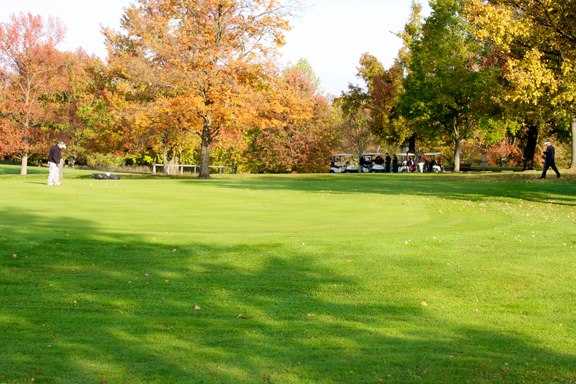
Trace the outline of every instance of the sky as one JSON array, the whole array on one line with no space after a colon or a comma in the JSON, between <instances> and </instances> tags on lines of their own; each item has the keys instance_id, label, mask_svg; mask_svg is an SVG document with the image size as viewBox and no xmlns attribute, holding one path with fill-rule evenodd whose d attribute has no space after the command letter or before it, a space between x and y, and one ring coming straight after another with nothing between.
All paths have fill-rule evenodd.
<instances>
[{"instance_id":1,"label":"sky","mask_svg":"<svg viewBox=\"0 0 576 384\"><path fill-rule=\"evenodd\" d=\"M358 63L361 55L366 52L374 54L386 65L391 65L401 46L401 41L393 33L401 31L409 16L412 0L301 0L302 6L292 20L292 30L288 33L286 46L282 48L280 61L284 66L304 58L308 60L320 78L322 90L327 94L338 95L347 88L349 83L360 83L356 76ZM61 20L66 27L66 37L61 48L71 50L81 47L89 53L105 57L105 50L101 30L102 26L117 28L123 8L130 4L133 0L100 0L96 1L74 0L0 0L0 21L7 21L12 13L26 12L55 17Z\"/></svg>"}]
</instances>

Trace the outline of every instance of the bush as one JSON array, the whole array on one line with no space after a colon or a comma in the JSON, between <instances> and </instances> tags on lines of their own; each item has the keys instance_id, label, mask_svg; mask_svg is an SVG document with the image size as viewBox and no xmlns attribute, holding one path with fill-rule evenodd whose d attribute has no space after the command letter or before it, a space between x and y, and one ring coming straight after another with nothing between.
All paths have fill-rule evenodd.
<instances>
[{"instance_id":1,"label":"bush","mask_svg":"<svg viewBox=\"0 0 576 384\"><path fill-rule=\"evenodd\" d=\"M556 151L556 162L559 168L568 168L570 165L572 156L571 143L554 143Z\"/></svg>"},{"instance_id":2,"label":"bush","mask_svg":"<svg viewBox=\"0 0 576 384\"><path fill-rule=\"evenodd\" d=\"M153 165L156 161L156 158L148 154L144 153L139 153L137 154L130 154L125 157L123 165L128 166L149 166Z\"/></svg>"},{"instance_id":3,"label":"bush","mask_svg":"<svg viewBox=\"0 0 576 384\"><path fill-rule=\"evenodd\" d=\"M490 165L494 165L502 167L515 166L519 166L522 162L523 157L522 150L516 145L512 144L505 140L495 145L491 146L488 150L486 154L489 161Z\"/></svg>"},{"instance_id":4,"label":"bush","mask_svg":"<svg viewBox=\"0 0 576 384\"><path fill-rule=\"evenodd\" d=\"M86 154L86 162L89 168L97 169L102 170L107 170L116 168L121 167L124 163L124 157L111 154L94 153Z\"/></svg>"}]
</instances>

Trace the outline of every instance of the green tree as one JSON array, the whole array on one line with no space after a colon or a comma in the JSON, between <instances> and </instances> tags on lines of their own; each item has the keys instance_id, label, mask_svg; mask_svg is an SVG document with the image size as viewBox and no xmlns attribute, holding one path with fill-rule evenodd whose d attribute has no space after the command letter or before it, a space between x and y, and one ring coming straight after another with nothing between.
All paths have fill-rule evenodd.
<instances>
[{"instance_id":1,"label":"green tree","mask_svg":"<svg viewBox=\"0 0 576 384\"><path fill-rule=\"evenodd\" d=\"M481 39L490 43L502 59L507 88L505 96L506 102L515 103L530 125L531 137L537 137L548 126L548 132L557 133L561 136L570 133L572 140L572 167L576 168L576 29L574 22L576 11L576 3L572 1L558 0L494 0L488 1L470 0L467 6L467 15L474 26L476 35ZM534 155L531 147L537 144L532 139L525 158Z\"/></svg>"},{"instance_id":2,"label":"green tree","mask_svg":"<svg viewBox=\"0 0 576 384\"><path fill-rule=\"evenodd\" d=\"M342 113L340 128L341 145L343 149L351 151L358 158L364 153L369 146L375 140L372 127L372 111L370 106L371 102L369 94L364 90L357 86L350 85L348 91L342 94L339 98L335 100L334 104Z\"/></svg>"},{"instance_id":3,"label":"green tree","mask_svg":"<svg viewBox=\"0 0 576 384\"><path fill-rule=\"evenodd\" d=\"M417 2L413 2L411 16L404 29L398 36L405 43L392 66L387 68L374 56L368 53L362 54L358 69L358 76L363 82L362 86L351 85L347 92L343 94L339 103L343 111L345 126L350 129L349 133L357 145L363 142L365 146L376 138L389 145L402 144L408 139L415 141L414 130L409 121L401 114L400 101L404 91L404 76L409 73L411 58L411 43L421 35L422 25L422 8ZM367 135L363 140L359 139L361 134Z\"/></svg>"},{"instance_id":4,"label":"green tree","mask_svg":"<svg viewBox=\"0 0 576 384\"><path fill-rule=\"evenodd\" d=\"M367 87L365 107L370 111L370 126L373 134L389 144L393 143L398 144L402 143L413 134L412 128L400 113L399 104L401 97L404 92L404 73L402 63L398 59L388 70L380 63L376 57L369 54L365 54L361 57L358 75L362 78ZM351 95L359 91L351 88Z\"/></svg>"},{"instance_id":5,"label":"green tree","mask_svg":"<svg viewBox=\"0 0 576 384\"><path fill-rule=\"evenodd\" d=\"M483 127L479 123L480 119L494 108L493 97L498 91L499 86L498 79L499 71L497 67L485 63L486 47L479 43L469 31L467 21L462 15L463 3L459 0L436 0L431 3L433 12L423 26L421 35L415 37L410 48L411 54L409 65L409 71L405 84L405 91L402 97L402 109L404 116L413 123L418 135L425 137L440 137L453 148L454 171L459 173L463 141L472 137L475 131Z\"/></svg>"}]
</instances>

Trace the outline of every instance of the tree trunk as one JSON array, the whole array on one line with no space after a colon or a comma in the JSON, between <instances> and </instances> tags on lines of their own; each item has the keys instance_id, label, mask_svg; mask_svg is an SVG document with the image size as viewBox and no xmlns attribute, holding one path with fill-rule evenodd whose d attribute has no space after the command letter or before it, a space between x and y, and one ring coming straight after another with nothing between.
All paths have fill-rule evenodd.
<instances>
[{"instance_id":1,"label":"tree trunk","mask_svg":"<svg viewBox=\"0 0 576 384\"><path fill-rule=\"evenodd\" d=\"M172 155L172 157L168 159L168 155L166 155L164 167L164 173L168 175L175 175L177 174L179 169L178 164L179 160L177 156L176 155Z\"/></svg>"},{"instance_id":2,"label":"tree trunk","mask_svg":"<svg viewBox=\"0 0 576 384\"><path fill-rule=\"evenodd\" d=\"M210 160L210 128L208 122L205 122L202 133L201 140L201 159L199 178L210 178L210 170L209 166Z\"/></svg>"},{"instance_id":3,"label":"tree trunk","mask_svg":"<svg viewBox=\"0 0 576 384\"><path fill-rule=\"evenodd\" d=\"M21 164L20 175L25 176L28 174L28 153L26 153L22 155L21 160Z\"/></svg>"},{"instance_id":4,"label":"tree trunk","mask_svg":"<svg viewBox=\"0 0 576 384\"><path fill-rule=\"evenodd\" d=\"M23 135L26 145L29 145L28 138L30 133L31 109L31 101L32 85L32 81L29 76L27 79L27 86L25 92L25 101L26 111L24 125L23 129L24 129ZM27 152L22 155L21 162L21 166L20 175L25 176L28 174L28 160L29 154Z\"/></svg>"},{"instance_id":5,"label":"tree trunk","mask_svg":"<svg viewBox=\"0 0 576 384\"><path fill-rule=\"evenodd\" d=\"M408 151L411 153L416 153L416 148L417 138L416 134L413 134L408 140Z\"/></svg>"},{"instance_id":6,"label":"tree trunk","mask_svg":"<svg viewBox=\"0 0 576 384\"><path fill-rule=\"evenodd\" d=\"M168 150L164 148L162 157L164 166L163 169L163 173L168 175L170 174L169 163L170 160L169 159Z\"/></svg>"},{"instance_id":7,"label":"tree trunk","mask_svg":"<svg viewBox=\"0 0 576 384\"><path fill-rule=\"evenodd\" d=\"M576 169L576 117L574 117L572 123L571 130L572 150L571 164L570 167L572 169Z\"/></svg>"},{"instance_id":8,"label":"tree trunk","mask_svg":"<svg viewBox=\"0 0 576 384\"><path fill-rule=\"evenodd\" d=\"M462 149L462 140L458 140L455 142L454 149L454 172L460 172L461 155Z\"/></svg>"},{"instance_id":9,"label":"tree trunk","mask_svg":"<svg viewBox=\"0 0 576 384\"><path fill-rule=\"evenodd\" d=\"M523 159L523 170L533 170L535 165L534 159L536 154L536 149L538 142L539 131L537 122L530 122L528 128L526 136L526 140L524 148Z\"/></svg>"}]
</instances>

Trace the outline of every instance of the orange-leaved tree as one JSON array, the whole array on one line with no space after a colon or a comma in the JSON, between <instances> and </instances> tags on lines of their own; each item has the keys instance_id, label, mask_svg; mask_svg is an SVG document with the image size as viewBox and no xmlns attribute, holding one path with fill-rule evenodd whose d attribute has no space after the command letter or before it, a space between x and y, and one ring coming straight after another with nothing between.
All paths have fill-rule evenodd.
<instances>
[{"instance_id":1,"label":"orange-leaved tree","mask_svg":"<svg viewBox=\"0 0 576 384\"><path fill-rule=\"evenodd\" d=\"M7 100L9 105L7 112L9 122L5 122L20 131L13 135L18 138L19 144L12 147L18 151L21 158L21 174L26 176L29 151L34 144L32 130L35 125L35 117L43 112L39 98L46 91L46 87L51 83L49 79L57 68L59 54L56 47L63 37L63 28L57 20L53 19L44 20L42 17L30 14L12 15L10 22L0 23L0 66L8 78L9 83Z\"/></svg>"},{"instance_id":2,"label":"orange-leaved tree","mask_svg":"<svg viewBox=\"0 0 576 384\"><path fill-rule=\"evenodd\" d=\"M10 86L9 79L6 73L0 70L0 158L9 155L16 153L22 148L22 138L19 129L15 126L10 118Z\"/></svg>"},{"instance_id":3,"label":"orange-leaved tree","mask_svg":"<svg viewBox=\"0 0 576 384\"><path fill-rule=\"evenodd\" d=\"M183 116L177 123L184 129L198 133L201 143L201 177L209 177L210 148L213 143L228 132L244 125L238 123L250 110L246 106L246 93L253 78L252 74L284 42L284 33L288 28L286 17L286 2L279 0L139 0L136 4L128 8L123 17L120 31L105 30L109 52L111 66L125 79L134 83L145 93L153 98L179 98L178 106L183 106L182 99L187 99L190 105L181 109L181 113L194 116Z\"/></svg>"},{"instance_id":4,"label":"orange-leaved tree","mask_svg":"<svg viewBox=\"0 0 576 384\"><path fill-rule=\"evenodd\" d=\"M248 146L245 151L248 169L253 172L321 172L326 170L330 154L336 143L336 117L333 109L327 98L319 92L319 81L307 60L302 60L273 77L266 92L262 92L259 102L253 103L259 114L261 125L249 131Z\"/></svg>"}]
</instances>

